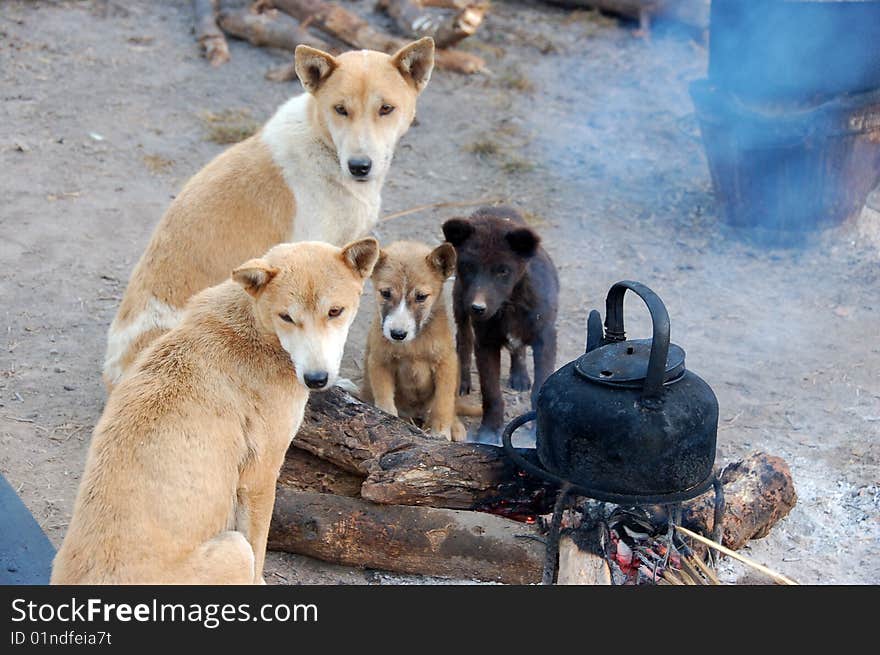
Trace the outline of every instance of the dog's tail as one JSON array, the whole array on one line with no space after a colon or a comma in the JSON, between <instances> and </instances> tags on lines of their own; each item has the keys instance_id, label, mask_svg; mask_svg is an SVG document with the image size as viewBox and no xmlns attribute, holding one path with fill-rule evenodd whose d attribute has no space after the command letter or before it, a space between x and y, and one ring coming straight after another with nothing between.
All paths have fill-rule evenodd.
<instances>
[{"instance_id":1,"label":"dog's tail","mask_svg":"<svg viewBox=\"0 0 880 655\"><path fill-rule=\"evenodd\" d=\"M462 398L456 398L456 413L458 416L473 417L479 417L483 415L482 407L468 403Z\"/></svg>"}]
</instances>

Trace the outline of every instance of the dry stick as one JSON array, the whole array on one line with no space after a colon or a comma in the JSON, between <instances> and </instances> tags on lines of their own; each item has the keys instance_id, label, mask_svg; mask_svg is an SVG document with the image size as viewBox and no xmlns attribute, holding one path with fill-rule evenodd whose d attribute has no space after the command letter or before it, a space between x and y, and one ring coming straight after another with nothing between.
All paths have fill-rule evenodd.
<instances>
[{"instance_id":1,"label":"dry stick","mask_svg":"<svg viewBox=\"0 0 880 655\"><path fill-rule=\"evenodd\" d=\"M195 31L196 39L203 49L206 58L214 68L227 62L230 58L228 47L224 34L216 24L216 0L193 0L192 4L195 17Z\"/></svg>"},{"instance_id":2,"label":"dry stick","mask_svg":"<svg viewBox=\"0 0 880 655\"><path fill-rule=\"evenodd\" d=\"M712 584L721 585L720 581L714 571L705 563L704 563L700 557L694 554L691 559L708 579L709 579Z\"/></svg>"},{"instance_id":3,"label":"dry stick","mask_svg":"<svg viewBox=\"0 0 880 655\"><path fill-rule=\"evenodd\" d=\"M390 214L380 220L386 221L430 209L458 207L466 207L478 205L491 205L500 203L503 200L497 199L485 199L469 201L442 201L418 206Z\"/></svg>"},{"instance_id":4,"label":"dry stick","mask_svg":"<svg viewBox=\"0 0 880 655\"><path fill-rule=\"evenodd\" d=\"M673 570L666 568L662 573L662 579L666 580L669 584L679 586L684 586L684 583L671 571Z\"/></svg>"},{"instance_id":5,"label":"dry stick","mask_svg":"<svg viewBox=\"0 0 880 655\"><path fill-rule=\"evenodd\" d=\"M779 584L790 585L798 585L798 583L783 575L775 572L768 568L728 548L705 537L680 526L676 525L675 529L703 544L739 561L770 577Z\"/></svg>"}]
</instances>

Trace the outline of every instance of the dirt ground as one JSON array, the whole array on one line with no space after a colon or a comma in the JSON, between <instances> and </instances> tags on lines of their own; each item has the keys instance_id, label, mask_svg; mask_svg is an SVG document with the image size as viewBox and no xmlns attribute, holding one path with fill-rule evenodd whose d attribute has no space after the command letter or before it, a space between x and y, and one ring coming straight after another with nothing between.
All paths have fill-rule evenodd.
<instances>
[{"instance_id":1,"label":"dirt ground","mask_svg":"<svg viewBox=\"0 0 880 655\"><path fill-rule=\"evenodd\" d=\"M661 294L672 316L673 339L688 351L687 365L711 384L720 400L719 461L763 449L790 462L800 502L767 538L751 542L747 555L803 583L880 583L880 485L880 269L877 250L854 224L835 229L800 251L752 248L721 227L686 85L705 74L708 53L687 35L659 30L649 40L634 35L632 26L592 14L497 0L483 29L463 47L487 58L493 75L467 77L437 72L420 102L418 121L400 145L383 198L386 213L433 201L503 198L522 209L542 236L562 275L559 365L581 353L587 310L602 306L607 288L618 279L639 279ZM132 267L164 209L185 180L225 147L212 141L213 117L234 115L260 123L300 85L267 82L264 72L290 56L231 41L232 61L214 70L201 58L191 36L189 2L7 2L0 5L0 291L3 331L0 341L0 472L8 478L56 546L64 535L92 429L106 400L99 376L107 331ZM427 579L331 566L305 558L274 554L269 561L272 582L374 583L421 582ZM439 243L441 222L456 212L438 209L380 224L380 239L409 238ZM343 372L356 379L372 303L367 298L351 336ZM649 336L643 309L631 301L627 311L632 336ZM760 580L742 568L726 563L725 580L746 583ZM527 408L522 401L508 408L511 416Z\"/></svg>"}]
</instances>

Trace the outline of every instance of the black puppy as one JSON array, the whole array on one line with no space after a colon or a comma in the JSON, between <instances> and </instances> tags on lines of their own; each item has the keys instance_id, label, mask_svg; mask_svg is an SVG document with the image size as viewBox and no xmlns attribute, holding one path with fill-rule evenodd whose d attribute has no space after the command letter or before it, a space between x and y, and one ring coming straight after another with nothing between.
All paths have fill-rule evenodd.
<instances>
[{"instance_id":1,"label":"black puppy","mask_svg":"<svg viewBox=\"0 0 880 655\"><path fill-rule=\"evenodd\" d=\"M555 325L557 314L559 284L556 269L547 253L540 245L540 238L525 222L516 210L508 207L484 208L476 211L469 219L453 218L443 224L444 238L454 246L457 254L457 273L453 291L454 316L457 327L457 350L460 366L460 394L470 393L470 352L475 352L482 396L483 420L477 435L477 441L497 443L504 419L504 404L500 384L500 351L503 346L510 350L510 387L519 392L531 387L525 362L525 346L532 346L535 378L531 396L533 408L538 390L555 368L557 338Z\"/></svg>"}]
</instances>

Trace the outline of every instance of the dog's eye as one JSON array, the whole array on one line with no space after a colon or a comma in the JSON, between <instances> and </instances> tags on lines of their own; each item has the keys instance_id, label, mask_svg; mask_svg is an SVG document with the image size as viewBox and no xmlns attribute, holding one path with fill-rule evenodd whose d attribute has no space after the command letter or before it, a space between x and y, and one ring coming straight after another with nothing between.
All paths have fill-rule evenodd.
<instances>
[{"instance_id":1,"label":"dog's eye","mask_svg":"<svg viewBox=\"0 0 880 655\"><path fill-rule=\"evenodd\" d=\"M290 315L286 313L282 313L278 315L282 320L288 323L294 323L294 321Z\"/></svg>"},{"instance_id":2,"label":"dog's eye","mask_svg":"<svg viewBox=\"0 0 880 655\"><path fill-rule=\"evenodd\" d=\"M429 294L418 292L415 295L415 301L418 303L424 303L428 297Z\"/></svg>"},{"instance_id":3,"label":"dog's eye","mask_svg":"<svg viewBox=\"0 0 880 655\"><path fill-rule=\"evenodd\" d=\"M390 289L384 289L380 290L380 295L381 295L383 299L390 299L392 294Z\"/></svg>"},{"instance_id":4,"label":"dog's eye","mask_svg":"<svg viewBox=\"0 0 880 655\"><path fill-rule=\"evenodd\" d=\"M504 266L500 266L495 270L496 274L500 277L504 277L508 275L510 273L510 269L509 268Z\"/></svg>"},{"instance_id":5,"label":"dog's eye","mask_svg":"<svg viewBox=\"0 0 880 655\"><path fill-rule=\"evenodd\" d=\"M379 116L385 116L390 114L394 111L395 107L391 105L387 104L383 104L379 110Z\"/></svg>"},{"instance_id":6,"label":"dog's eye","mask_svg":"<svg viewBox=\"0 0 880 655\"><path fill-rule=\"evenodd\" d=\"M339 307L334 307L329 310L328 315L331 318L335 318L339 316L343 313L344 309L345 308Z\"/></svg>"},{"instance_id":7,"label":"dog's eye","mask_svg":"<svg viewBox=\"0 0 880 655\"><path fill-rule=\"evenodd\" d=\"M343 105L339 104L334 107L334 109L338 115L343 116L348 116L348 113L346 109Z\"/></svg>"}]
</instances>

